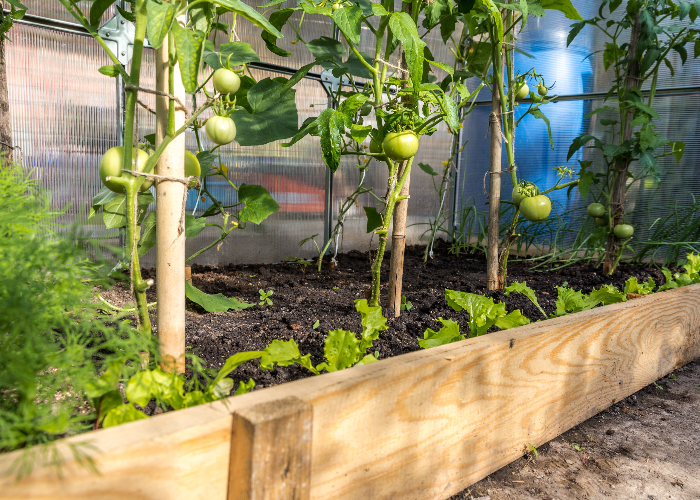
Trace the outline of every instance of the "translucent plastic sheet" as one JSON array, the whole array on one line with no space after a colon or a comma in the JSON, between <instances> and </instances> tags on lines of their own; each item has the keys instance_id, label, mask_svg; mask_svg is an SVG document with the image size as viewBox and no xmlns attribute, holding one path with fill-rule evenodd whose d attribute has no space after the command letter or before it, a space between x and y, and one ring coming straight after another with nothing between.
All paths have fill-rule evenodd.
<instances>
[{"instance_id":1,"label":"translucent plastic sheet","mask_svg":"<svg viewBox=\"0 0 700 500\"><path fill-rule=\"evenodd\" d=\"M99 157L109 148L117 144L117 116L115 80L99 73L97 68L110 63L98 43L87 37L67 34L16 23L11 32L12 42L6 53L13 142L20 147L24 168L31 169L44 188L53 192L53 206L67 209L61 220L66 223L87 218L92 198L101 188L98 172ZM91 220L86 228L93 234L98 236L108 233L100 221Z\"/></svg>"}]
</instances>

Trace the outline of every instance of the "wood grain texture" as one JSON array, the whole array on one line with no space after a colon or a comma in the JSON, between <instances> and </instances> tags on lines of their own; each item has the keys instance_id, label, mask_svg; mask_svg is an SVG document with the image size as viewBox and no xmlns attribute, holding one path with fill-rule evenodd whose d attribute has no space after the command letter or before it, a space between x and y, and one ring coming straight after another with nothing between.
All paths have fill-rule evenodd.
<instances>
[{"instance_id":1,"label":"wood grain texture","mask_svg":"<svg viewBox=\"0 0 700 500\"><path fill-rule=\"evenodd\" d=\"M231 442L232 412L241 414L258 405L295 396L313 406L312 468L310 498L345 499L436 499L448 497L522 455L528 442L538 446L700 355L700 284L635 300L409 354L352 369L298 381L232 398L226 401L169 414L73 438L67 442L91 441L103 452L98 461L103 476L95 476L71 464L64 468L63 481L45 467L16 485L11 478L0 478L0 498L85 499L226 499L230 450L238 445ZM0 474L9 467L17 452L0 456Z\"/></svg>"},{"instance_id":2,"label":"wood grain texture","mask_svg":"<svg viewBox=\"0 0 700 500\"><path fill-rule=\"evenodd\" d=\"M61 467L59 476L54 466L37 467L31 475L18 482L4 474L22 454L17 452L0 455L0 498L18 500L34 499L69 500L189 500L203 498L215 500L225 500L228 482L231 424L231 416L222 405L207 405L161 415L115 427L73 437L62 441L56 449L65 459L65 465ZM84 443L90 447L80 446L83 451L90 452L92 447L97 451L95 459L100 475L88 471L73 460L69 445Z\"/></svg>"},{"instance_id":3,"label":"wood grain texture","mask_svg":"<svg viewBox=\"0 0 700 500\"><path fill-rule=\"evenodd\" d=\"M229 484L229 500L309 500L311 473L312 431L313 410L311 405L295 397L262 403L250 408L244 408L234 413L231 446L231 470Z\"/></svg>"},{"instance_id":4,"label":"wood grain texture","mask_svg":"<svg viewBox=\"0 0 700 500\"><path fill-rule=\"evenodd\" d=\"M627 302L393 358L385 361L268 389L245 397L274 399L293 394L314 406L313 466L311 498L356 499L421 499L446 498L521 456L529 443L540 445L700 355L700 284Z\"/></svg>"}]
</instances>

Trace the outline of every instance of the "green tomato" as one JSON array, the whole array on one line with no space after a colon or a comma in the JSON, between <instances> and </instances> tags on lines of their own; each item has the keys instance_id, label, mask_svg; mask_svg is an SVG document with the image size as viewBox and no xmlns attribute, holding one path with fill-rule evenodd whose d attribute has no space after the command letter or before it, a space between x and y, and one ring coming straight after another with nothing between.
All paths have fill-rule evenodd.
<instances>
[{"instance_id":1,"label":"green tomato","mask_svg":"<svg viewBox=\"0 0 700 500\"><path fill-rule=\"evenodd\" d=\"M418 150L419 146L419 138L414 132L409 130L410 131L395 132L388 134L383 141L383 150L393 161L404 161L414 156Z\"/></svg>"},{"instance_id":2,"label":"green tomato","mask_svg":"<svg viewBox=\"0 0 700 500\"><path fill-rule=\"evenodd\" d=\"M541 195L536 195L538 196L527 197L521 201L519 208L524 218L532 222L539 222L545 220L549 215L551 211L551 202L547 196Z\"/></svg>"},{"instance_id":3,"label":"green tomato","mask_svg":"<svg viewBox=\"0 0 700 500\"><path fill-rule=\"evenodd\" d=\"M196 155L186 149L185 154L185 177L193 176L199 178L201 175L201 167ZM188 189L194 188L197 186L197 182L193 179L188 186Z\"/></svg>"},{"instance_id":4,"label":"green tomato","mask_svg":"<svg viewBox=\"0 0 700 500\"><path fill-rule=\"evenodd\" d=\"M519 207L523 199L527 197L539 195L539 190L535 184L525 181L521 181L517 186L513 188L512 193L512 200L518 208Z\"/></svg>"},{"instance_id":5,"label":"green tomato","mask_svg":"<svg viewBox=\"0 0 700 500\"><path fill-rule=\"evenodd\" d=\"M342 5L338 3L334 3L332 6L332 10L335 11L343 8L343 6Z\"/></svg>"},{"instance_id":6,"label":"green tomato","mask_svg":"<svg viewBox=\"0 0 700 500\"><path fill-rule=\"evenodd\" d=\"M237 131L235 123L231 118L215 115L207 120L205 128L206 134L210 141L219 145L225 145L230 143L235 139Z\"/></svg>"},{"instance_id":7,"label":"green tomato","mask_svg":"<svg viewBox=\"0 0 700 500\"><path fill-rule=\"evenodd\" d=\"M588 215L595 218L602 218L605 214L605 208L602 204L598 203L593 203L588 206L587 211Z\"/></svg>"},{"instance_id":8,"label":"green tomato","mask_svg":"<svg viewBox=\"0 0 700 500\"><path fill-rule=\"evenodd\" d=\"M545 96L548 94L548 90L546 86L544 84L540 83L538 86L538 94L541 96Z\"/></svg>"},{"instance_id":9,"label":"green tomato","mask_svg":"<svg viewBox=\"0 0 700 500\"><path fill-rule=\"evenodd\" d=\"M528 97L529 93L529 88L527 84L523 82L522 84L523 85L518 88L516 83L516 87L517 89L515 95L515 99L518 100L522 100Z\"/></svg>"},{"instance_id":10,"label":"green tomato","mask_svg":"<svg viewBox=\"0 0 700 500\"><path fill-rule=\"evenodd\" d=\"M99 162L99 175L103 184L112 191L118 193L125 193L125 187L119 184L106 180L107 177L115 177L134 178L131 174L122 172L124 160L124 148L120 145L107 150ZM136 162L136 157L138 157L137 167L129 169L143 172L145 165L149 158L149 156L145 151L134 148L132 155L132 164ZM140 192L144 192L150 188L153 183L153 179L146 179L141 186Z\"/></svg>"},{"instance_id":11,"label":"green tomato","mask_svg":"<svg viewBox=\"0 0 700 500\"><path fill-rule=\"evenodd\" d=\"M215 71L213 75L213 81L214 89L222 94L234 94L239 90L241 82L240 77L234 72L225 68L220 68Z\"/></svg>"},{"instance_id":12,"label":"green tomato","mask_svg":"<svg viewBox=\"0 0 700 500\"><path fill-rule=\"evenodd\" d=\"M379 154L383 153L382 145L372 137L370 141L370 148L369 146L370 153L377 154Z\"/></svg>"},{"instance_id":13,"label":"green tomato","mask_svg":"<svg viewBox=\"0 0 700 500\"><path fill-rule=\"evenodd\" d=\"M595 219L596 226L597 225L601 227L606 227L608 226L608 222L607 218L599 217Z\"/></svg>"},{"instance_id":14,"label":"green tomato","mask_svg":"<svg viewBox=\"0 0 700 500\"><path fill-rule=\"evenodd\" d=\"M617 224L613 230L614 235L619 239L624 240L632 237L634 233L634 227L628 224Z\"/></svg>"},{"instance_id":15,"label":"green tomato","mask_svg":"<svg viewBox=\"0 0 700 500\"><path fill-rule=\"evenodd\" d=\"M360 116L364 116L362 117L368 116L371 112L373 108L372 104L366 103L361 107L360 112Z\"/></svg>"}]
</instances>

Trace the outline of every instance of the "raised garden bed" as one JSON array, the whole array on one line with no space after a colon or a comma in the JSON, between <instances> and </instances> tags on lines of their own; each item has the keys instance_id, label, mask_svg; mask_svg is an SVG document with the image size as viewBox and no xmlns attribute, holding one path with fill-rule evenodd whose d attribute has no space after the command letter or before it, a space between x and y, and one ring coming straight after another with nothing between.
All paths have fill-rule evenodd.
<instances>
[{"instance_id":1,"label":"raised garden bed","mask_svg":"<svg viewBox=\"0 0 700 500\"><path fill-rule=\"evenodd\" d=\"M264 349L271 341L294 339L303 354L310 353L314 364L322 362L325 337L329 330L342 329L357 332L361 330L360 317L353 305L353 300L364 297L364 290L369 288L371 281L369 268L370 256L366 253L353 252L339 256L339 266L334 270L326 266L320 275L312 265L304 272L298 265L290 264L212 267L195 265L192 271L194 285L210 294L219 293L252 303L259 302L259 289L273 290L273 305L223 313L206 313L200 309L192 308L187 312L187 345L211 366L219 368L228 357L238 352ZM485 258L482 253L456 256L448 253L448 244L438 240L435 259L423 264L423 247L407 247L404 281L404 293L413 307L394 320L390 320L371 350L378 351L380 359L420 350L418 342L427 328L439 329L438 317L457 321L462 332L469 332L467 312L455 312L445 301L445 288L488 295L498 302L504 302L508 312L518 309L534 322L544 317L528 298L516 292L507 296L502 292L486 292ZM659 286L665 281L660 269L622 264L612 276L605 275L591 265L579 265L555 271L532 270L533 263L513 261L510 265L509 281L525 281L535 292L539 302L547 314L554 312L557 295L556 287L567 282L569 287L587 292L610 283L622 291L626 279L634 275L641 283L651 276ZM245 364L231 374L236 383L252 378L259 389L310 376L309 371L296 365L261 371L256 360ZM116 289L104 295L119 305L131 300L127 289ZM156 300L156 290L149 291L149 300ZM388 257L382 269L388 273ZM385 316L392 318L391 311L384 310ZM152 270L147 276L155 277Z\"/></svg>"},{"instance_id":2,"label":"raised garden bed","mask_svg":"<svg viewBox=\"0 0 700 500\"><path fill-rule=\"evenodd\" d=\"M0 498L131 498L168 499L205 497L209 499L261 498L446 498L523 455L529 443L544 443L700 355L700 285L693 285L643 298L384 360L371 364L278 386L226 400L71 438L57 445L68 461L60 478L52 467L43 467L19 482L5 477L0 484ZM69 445L88 442L100 452L94 459L101 475L95 475L73 461ZM0 457L0 470L7 470L22 452L15 452Z\"/></svg>"}]
</instances>

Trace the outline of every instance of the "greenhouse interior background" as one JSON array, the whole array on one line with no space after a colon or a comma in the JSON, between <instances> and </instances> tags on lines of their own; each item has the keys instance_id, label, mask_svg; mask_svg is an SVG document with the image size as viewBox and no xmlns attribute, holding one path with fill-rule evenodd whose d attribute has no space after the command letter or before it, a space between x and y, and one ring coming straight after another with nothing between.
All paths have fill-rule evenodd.
<instances>
[{"instance_id":1,"label":"greenhouse interior background","mask_svg":"<svg viewBox=\"0 0 700 500\"><path fill-rule=\"evenodd\" d=\"M25 0L28 14L11 28L6 50L13 144L21 149L22 162L52 195L55 207L68 207L61 222L87 221L92 198L101 188L97 166L104 151L120 143L123 90L115 80L99 73L98 68L111 63L98 43L68 16L58 0ZM233 143L220 149L232 183L259 184L267 188L282 208L262 223L233 233L220 248L203 253L194 263L211 265L279 262L291 256L308 258L318 255L312 241L299 246L300 241L315 234L319 245L337 218L338 204L355 189L360 175L354 161L346 158L333 176L321 160L318 138L307 137L292 147L284 148L277 142L263 146L243 147ZM515 69L522 73L534 67L561 98L543 108L551 123L554 148L550 148L546 124L528 115L517 128L515 146L519 177L551 186L556 180L555 166L579 167L578 160L602 161L596 150L581 148L568 162L566 158L572 139L581 133L602 134L601 113L584 119L585 114L601 106L613 78L603 68L602 54L588 55L601 49L605 41L591 28L584 29L569 47L565 46L571 22L558 12L549 10L544 18L531 17L518 39ZM673 52L675 75L662 66L655 105L661 119L656 122L660 135L687 144L680 163L670 156L660 159L661 184L649 179L633 185L625 207L637 228L637 240L647 241L652 223L674 207L692 207L700 190L698 119L700 112L700 63L690 55L682 67L677 53ZM491 105L489 90L481 90L474 111L464 121L460 141L467 142L458 157L443 208L455 216L446 221L460 230L461 214L487 213L484 176L489 167L488 117ZM237 28L240 41L250 43L261 58L261 64L251 66L255 78L274 77L314 61L313 55L301 45L292 46L293 32L286 25L279 46L292 52L291 57L282 58L267 50L257 27L242 21ZM435 188L436 178L415 167L411 176L408 244L426 243L429 222L435 219L441 201ZM365 231L366 219L363 207L377 204L367 193L346 215L339 251L366 250L377 245ZM299 123L330 105L328 95L318 75L322 68L315 66L313 75L295 86ZM435 171L442 172L443 161L448 159L452 137L443 125L432 137L424 137L415 163L430 164ZM584 203L577 190L561 190L551 194L560 222L575 228ZM305 40L334 35L332 23L325 16L322 21L308 19L302 29ZM367 184L381 191L386 184L386 167L373 161L367 172ZM211 189L223 202L235 202L235 193L221 177L211 177ZM187 240L187 255L211 242L219 232L215 227ZM450 54L438 34L425 38L436 59L451 64ZM155 132L155 119L145 109L139 108L138 137ZM154 51L148 48L141 86L154 88ZM596 15L601 2L583 0L572 1L584 19ZM86 222L89 233L101 238L112 232L94 218ZM203 213L205 206L191 190L187 204L188 213ZM155 252L150 252L141 264L147 267L155 266ZM360 50L368 50L370 32L365 30ZM510 179L503 175L503 193L511 193ZM197 150L193 134L188 133L187 148ZM141 94L143 101L154 107L154 96ZM265 0L253 0L247 3L258 8ZM109 10L104 21L115 14ZM503 169L508 167L503 153Z\"/></svg>"}]
</instances>

